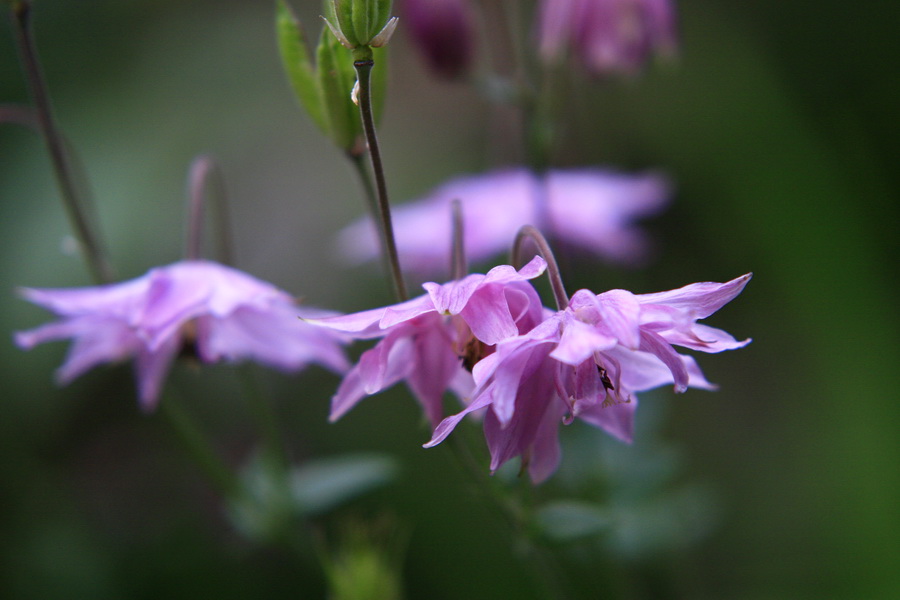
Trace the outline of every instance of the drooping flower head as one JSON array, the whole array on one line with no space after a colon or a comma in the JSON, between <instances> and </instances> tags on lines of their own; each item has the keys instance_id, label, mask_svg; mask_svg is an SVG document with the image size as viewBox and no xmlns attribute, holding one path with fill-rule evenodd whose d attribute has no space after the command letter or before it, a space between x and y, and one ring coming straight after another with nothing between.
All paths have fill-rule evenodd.
<instances>
[{"instance_id":1,"label":"drooping flower head","mask_svg":"<svg viewBox=\"0 0 900 600\"><path fill-rule=\"evenodd\" d=\"M397 0L397 11L429 65L436 74L448 78L456 78L465 73L471 65L474 52L474 14L468 0Z\"/></svg>"},{"instance_id":2,"label":"drooping flower head","mask_svg":"<svg viewBox=\"0 0 900 600\"><path fill-rule=\"evenodd\" d=\"M545 62L556 63L570 51L589 72L599 75L615 72L635 73L655 54L673 55L677 47L676 15L673 0L542 0L539 7L538 40L540 55Z\"/></svg>"},{"instance_id":3,"label":"drooping flower head","mask_svg":"<svg viewBox=\"0 0 900 600\"><path fill-rule=\"evenodd\" d=\"M473 388L471 368L502 341L530 330L542 320L544 311L537 293L528 281L544 272L546 264L540 257L536 257L519 271L505 265L496 267L485 274L471 274L459 280L443 284L424 283L426 294L399 304L358 313L313 320L316 324L339 331L358 339L382 338L374 347L363 353L358 363L346 375L332 401L330 420L336 421L366 396L374 394L404 379L434 427L443 417L443 396L449 390L464 398Z\"/></svg>"},{"instance_id":4,"label":"drooping flower head","mask_svg":"<svg viewBox=\"0 0 900 600\"><path fill-rule=\"evenodd\" d=\"M669 198L669 187L664 177L654 174L628 175L593 169L556 170L539 176L526 169L514 169L454 179L439 187L424 198L393 209L393 219L398 248L405 268L427 274L442 272L446 267L451 236L450 203L458 198L462 204L467 256L472 262L484 261L507 251L509 243L524 224L534 225L559 242L583 249L614 262L631 263L639 261L645 256L648 244L643 233L633 224L636 219L656 214L663 208ZM375 260L379 244L368 221L359 221L342 230L339 242L343 254L352 262Z\"/></svg>"},{"instance_id":5,"label":"drooping flower head","mask_svg":"<svg viewBox=\"0 0 900 600\"><path fill-rule=\"evenodd\" d=\"M238 270L210 261L184 261L153 269L142 277L117 284L71 289L22 289L24 298L59 315L60 320L15 335L16 344L25 349L52 340L72 339L73 343L64 363L57 372L58 381L65 385L98 364L135 358L140 403L145 410L152 410L157 403L163 382L174 358L189 346L203 362L252 360L286 371L296 371L313 362L341 373L348 366L341 348L342 336L306 323L297 317L322 317L333 313L297 306L289 294Z\"/></svg>"},{"instance_id":6,"label":"drooping flower head","mask_svg":"<svg viewBox=\"0 0 900 600\"><path fill-rule=\"evenodd\" d=\"M493 471L515 456L521 456L534 482L544 481L555 469L559 461L558 424L579 418L624 441L631 442L637 393L671 383L679 394L689 387L712 389L692 357L677 353L672 345L713 353L742 347L751 340L738 341L726 332L696 322L712 314L740 293L750 278L749 274L725 283L697 283L667 292L639 295L616 289L598 295L584 289L574 293L568 306L528 332L499 343L495 352L476 365L473 374L476 385L470 404L460 413L442 421L426 448L441 443L466 414L489 406L484 425Z\"/></svg>"}]
</instances>

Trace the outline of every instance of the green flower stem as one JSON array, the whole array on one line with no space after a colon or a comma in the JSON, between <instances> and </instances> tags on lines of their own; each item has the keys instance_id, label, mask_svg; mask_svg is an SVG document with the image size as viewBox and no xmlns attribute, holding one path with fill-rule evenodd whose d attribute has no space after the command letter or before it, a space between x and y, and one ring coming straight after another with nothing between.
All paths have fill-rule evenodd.
<instances>
[{"instance_id":1,"label":"green flower stem","mask_svg":"<svg viewBox=\"0 0 900 600\"><path fill-rule=\"evenodd\" d=\"M548 275L558 310L565 310L568 305L568 296L565 290L559 268L549 244L543 235L534 226L524 225L517 234L513 246L511 259L513 264L516 268L521 268L525 262L523 253L525 240L530 240L537 246L539 254L546 260Z\"/></svg>"},{"instance_id":2,"label":"green flower stem","mask_svg":"<svg viewBox=\"0 0 900 600\"><path fill-rule=\"evenodd\" d=\"M487 499L507 525L514 542L534 567L533 574L538 584L542 588L544 597L562 600L569 597L556 564L552 557L533 535L530 525L530 515L521 502L511 496L508 491L495 483L471 453L469 445L458 435L452 435L450 439L452 452L458 463L469 476L480 495Z\"/></svg>"},{"instance_id":3,"label":"green flower stem","mask_svg":"<svg viewBox=\"0 0 900 600\"><path fill-rule=\"evenodd\" d=\"M232 499L244 495L244 488L237 476L217 455L206 437L189 416L177 403L173 397L167 396L160 404L160 413L166 419L185 450L214 486L224 497Z\"/></svg>"},{"instance_id":4,"label":"green flower stem","mask_svg":"<svg viewBox=\"0 0 900 600\"><path fill-rule=\"evenodd\" d=\"M112 269L107 259L97 236L93 230L87 216L85 203L80 197L76 185L69 153L53 117L48 90L43 75L30 27L31 3L27 0L20 0L12 3L12 13L15 33L29 90L36 106L37 116L41 132L50 155L56 180L59 187L67 214L86 260L93 279L99 283L107 283L113 279Z\"/></svg>"},{"instance_id":5,"label":"green flower stem","mask_svg":"<svg viewBox=\"0 0 900 600\"><path fill-rule=\"evenodd\" d=\"M392 264L390 258L389 243L384 228L380 226L381 220L381 213L379 207L376 189L370 173L366 167L366 162L364 153L349 152L347 155L354 167L361 181L368 209L374 225L377 231L381 250L380 255L384 272L387 273L392 273Z\"/></svg>"},{"instance_id":6,"label":"green flower stem","mask_svg":"<svg viewBox=\"0 0 900 600\"><path fill-rule=\"evenodd\" d=\"M377 139L371 100L371 71L374 65L371 48L365 46L354 49L354 67L357 74L359 89L358 99L363 128L368 146L375 183L378 208L378 221L383 232L394 290L398 301L404 301L409 298L400 267L393 230L386 184L379 146Z\"/></svg>"},{"instance_id":7,"label":"green flower stem","mask_svg":"<svg viewBox=\"0 0 900 600\"><path fill-rule=\"evenodd\" d=\"M526 161L534 169L539 172L545 172L550 164L550 158L554 135L555 125L551 116L551 108L550 104L551 92L553 86L548 77L543 77L537 91L525 97L522 108L523 114L523 136L525 145Z\"/></svg>"},{"instance_id":8,"label":"green flower stem","mask_svg":"<svg viewBox=\"0 0 900 600\"><path fill-rule=\"evenodd\" d=\"M238 374L245 399L262 437L265 450L265 455L270 466L278 470L279 479L281 484L286 485L288 477L289 463L283 438L278 423L278 418L268 398L264 397L251 366L243 364L238 370Z\"/></svg>"},{"instance_id":9,"label":"green flower stem","mask_svg":"<svg viewBox=\"0 0 900 600\"><path fill-rule=\"evenodd\" d=\"M160 404L160 412L169 424L185 451L204 474L208 480L227 502L253 503L258 510L271 510L271 506L263 503L244 485L237 473L221 460L207 438L187 412L182 409L170 394ZM279 545L296 556L302 563L309 563L309 537L308 524L298 519L286 519L283 524L267 542ZM279 473L284 475L280 480L279 501L289 501L288 476L286 463ZM270 446L280 448L280 436L267 437Z\"/></svg>"}]
</instances>

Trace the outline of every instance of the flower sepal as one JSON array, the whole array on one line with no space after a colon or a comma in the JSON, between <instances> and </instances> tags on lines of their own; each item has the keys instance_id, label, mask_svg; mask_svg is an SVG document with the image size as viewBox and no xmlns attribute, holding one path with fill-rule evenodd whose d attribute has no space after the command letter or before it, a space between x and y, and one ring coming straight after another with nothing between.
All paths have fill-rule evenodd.
<instances>
[{"instance_id":1,"label":"flower sepal","mask_svg":"<svg viewBox=\"0 0 900 600\"><path fill-rule=\"evenodd\" d=\"M391 0L326 0L325 9L327 14L324 18L329 28L342 45L350 49L354 49L367 46L376 47L382 47L388 43L397 25L397 17L390 17L392 5Z\"/></svg>"}]
</instances>

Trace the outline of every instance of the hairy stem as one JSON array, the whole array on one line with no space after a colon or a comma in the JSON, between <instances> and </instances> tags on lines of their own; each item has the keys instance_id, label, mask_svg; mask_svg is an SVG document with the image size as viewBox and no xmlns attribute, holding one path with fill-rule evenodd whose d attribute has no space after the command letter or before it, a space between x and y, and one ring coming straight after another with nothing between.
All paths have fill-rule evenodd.
<instances>
[{"instance_id":1,"label":"hairy stem","mask_svg":"<svg viewBox=\"0 0 900 600\"><path fill-rule=\"evenodd\" d=\"M408 300L408 295L400 267L391 218L386 182L375 127L371 99L371 71L374 65L371 55L371 50L366 47L356 50L368 50L368 55L355 56L354 65L357 74L359 89L359 105L363 128L368 146L372 170L375 180L376 194L378 209L378 222L383 233L394 291L399 301Z\"/></svg>"},{"instance_id":2,"label":"hairy stem","mask_svg":"<svg viewBox=\"0 0 900 600\"><path fill-rule=\"evenodd\" d=\"M40 129L50 156L55 176L67 214L88 264L89 269L94 280L100 283L107 283L113 279L112 270L99 241L86 214L85 205L78 192L69 155L66 150L66 146L53 117L49 95L32 35L30 26L31 4L28 0L20 0L12 3L12 11L15 33L29 90L35 104Z\"/></svg>"}]
</instances>

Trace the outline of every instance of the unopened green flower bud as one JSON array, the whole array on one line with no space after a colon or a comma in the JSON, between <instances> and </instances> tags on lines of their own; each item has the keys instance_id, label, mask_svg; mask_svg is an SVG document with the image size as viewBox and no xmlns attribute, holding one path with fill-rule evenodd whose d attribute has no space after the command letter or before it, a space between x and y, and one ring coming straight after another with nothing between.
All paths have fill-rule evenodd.
<instances>
[{"instance_id":1,"label":"unopened green flower bud","mask_svg":"<svg viewBox=\"0 0 900 600\"><path fill-rule=\"evenodd\" d=\"M338 39L323 29L313 58L310 52L300 23L284 0L277 0L277 33L283 64L290 83L299 102L319 128L341 149L351 154L356 154L364 150L363 135L358 108L354 103L351 96L356 78L352 53L342 46ZM379 59L380 68L373 71L373 93L377 116L382 103L385 84L386 61ZM379 49L375 53L382 53L385 49Z\"/></svg>"},{"instance_id":2,"label":"unopened green flower bud","mask_svg":"<svg viewBox=\"0 0 900 600\"><path fill-rule=\"evenodd\" d=\"M327 15L324 17L330 29L343 46L353 49L365 46L381 47L389 41L397 24L397 17L390 17L392 0L326 0L325 6Z\"/></svg>"},{"instance_id":3,"label":"unopened green flower bud","mask_svg":"<svg viewBox=\"0 0 900 600\"><path fill-rule=\"evenodd\" d=\"M401 570L401 549L399 545L402 534L390 520L382 519L373 523L353 521L343 523L343 529L336 549L323 557L329 588L329 597L334 600L401 600L403 596Z\"/></svg>"}]
</instances>

